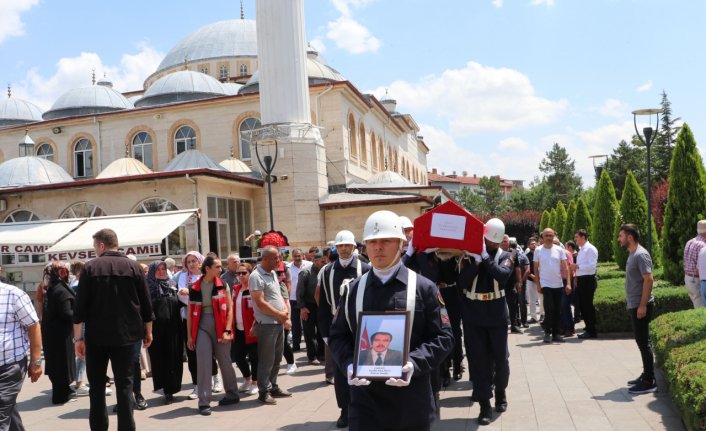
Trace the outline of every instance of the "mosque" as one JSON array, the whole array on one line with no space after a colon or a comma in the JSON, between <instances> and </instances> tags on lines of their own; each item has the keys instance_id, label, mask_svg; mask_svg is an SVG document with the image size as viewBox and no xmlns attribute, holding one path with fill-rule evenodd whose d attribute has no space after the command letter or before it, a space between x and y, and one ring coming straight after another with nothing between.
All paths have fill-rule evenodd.
<instances>
[{"instance_id":1,"label":"mosque","mask_svg":"<svg viewBox=\"0 0 706 431\"><path fill-rule=\"evenodd\" d=\"M304 87L305 126L265 118L264 110L284 104L265 100L267 79L289 55L268 51L255 22L242 17L213 23L195 30L174 46L137 92L114 88L108 77L99 78L86 87L67 89L45 113L32 103L13 97L10 87L0 102L0 258L5 274L15 284L33 291L45 262L52 259L68 260L92 256L90 235L102 227L114 227L124 250L147 262L157 256L179 259L191 248L226 256L232 252L248 252L247 236L255 230L267 231L271 226L287 235L291 246L323 245L345 227L360 236L365 218L374 211L385 208L414 219L436 202L448 199L440 187L428 186L426 157L429 151L412 116L398 112L397 102L388 94L380 99L360 91L345 75L328 65L314 49L304 45L301 58L309 87ZM261 160L264 153L276 160L271 176L272 214L270 218L267 177ZM289 78L275 75L275 84Z\"/></svg>"}]
</instances>

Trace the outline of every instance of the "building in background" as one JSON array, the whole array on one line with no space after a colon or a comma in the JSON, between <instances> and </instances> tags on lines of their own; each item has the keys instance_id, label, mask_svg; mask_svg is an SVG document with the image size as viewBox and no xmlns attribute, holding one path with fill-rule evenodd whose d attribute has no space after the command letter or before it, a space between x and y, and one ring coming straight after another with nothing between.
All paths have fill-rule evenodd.
<instances>
[{"instance_id":1,"label":"building in background","mask_svg":"<svg viewBox=\"0 0 706 431\"><path fill-rule=\"evenodd\" d=\"M468 188L477 193L481 192L480 182L481 178L475 174L469 176L466 170L459 175L454 171L448 175L443 172L439 173L437 168L433 168L427 175L430 186L438 187L442 188L455 198L458 193L464 188ZM503 178L496 176L499 181L501 190L505 199L509 198L511 191L516 188L524 189L523 180L512 180Z\"/></svg>"}]
</instances>

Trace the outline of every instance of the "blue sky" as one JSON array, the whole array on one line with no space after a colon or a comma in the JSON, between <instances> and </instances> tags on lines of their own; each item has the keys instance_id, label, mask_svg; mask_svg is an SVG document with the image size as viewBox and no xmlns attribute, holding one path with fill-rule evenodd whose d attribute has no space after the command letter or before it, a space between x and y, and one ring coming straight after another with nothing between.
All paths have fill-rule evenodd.
<instances>
[{"instance_id":1,"label":"blue sky","mask_svg":"<svg viewBox=\"0 0 706 431\"><path fill-rule=\"evenodd\" d=\"M706 2L683 0L662 1L652 0L403 0L305 0L307 38L318 47L327 61L363 91L382 96L387 88L398 101L398 111L413 114L430 149L428 168L530 180L538 174L537 164L555 141L567 148L587 186L593 186L591 154L609 154L621 139L629 140L633 130L631 110L659 106L661 90L667 91L674 113L690 125L698 141L706 141L706 120L700 103L705 95L704 62ZM240 17L239 1L155 1L0 0L0 84L12 83L14 97L26 98L46 109L66 89L90 84L91 69L108 74L119 91L136 90L178 40L207 23ZM255 0L244 0L245 18L255 18Z\"/></svg>"}]
</instances>

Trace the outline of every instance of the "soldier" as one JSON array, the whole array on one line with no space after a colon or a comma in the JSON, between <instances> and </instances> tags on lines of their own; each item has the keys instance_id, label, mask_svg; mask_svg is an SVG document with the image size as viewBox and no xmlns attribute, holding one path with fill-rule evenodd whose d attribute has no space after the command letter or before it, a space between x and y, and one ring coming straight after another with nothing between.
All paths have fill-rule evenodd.
<instances>
[{"instance_id":1,"label":"soldier","mask_svg":"<svg viewBox=\"0 0 706 431\"><path fill-rule=\"evenodd\" d=\"M466 345L469 349L469 361L473 366L473 394L471 398L480 403L480 413L478 419L479 425L488 425L493 417L490 401L493 385L495 389L495 404L497 412L504 412L507 408L506 388L509 380L509 353L507 345L509 314L503 287L513 271L513 264L510 253L503 251L499 247L504 235L505 226L501 220L495 218L489 220L485 225L483 253L471 255L475 262L466 265L459 275L459 283L462 289L462 315Z\"/></svg>"},{"instance_id":2,"label":"soldier","mask_svg":"<svg viewBox=\"0 0 706 431\"><path fill-rule=\"evenodd\" d=\"M434 283L401 265L400 257L405 238L398 216L391 211L379 211L372 214L365 223L364 239L373 269L352 283L341 299L340 306L330 330L328 341L333 355L340 368L347 370L348 383L351 387L350 396L349 419L351 431L376 429L393 430L429 430L435 417L435 403L430 380L430 372L439 368L441 362L452 349L453 337L447 317L439 301L440 294ZM406 310L410 312L409 356L402 370L402 377L373 382L364 378L353 377L353 364L359 311L383 312L389 310Z\"/></svg>"},{"instance_id":3,"label":"soldier","mask_svg":"<svg viewBox=\"0 0 706 431\"><path fill-rule=\"evenodd\" d=\"M319 307L318 319L322 336L327 340L332 321L341 296L341 287L369 271L370 266L360 260L353 253L356 247L356 241L353 233L347 230L342 230L336 235L335 246L338 256L337 260L325 266L320 272L319 283L317 287L316 296ZM345 428L348 424L348 406L350 402L350 391L344 371L337 366L327 344L325 353L327 384L333 381L337 403L342 412L336 423L337 428Z\"/></svg>"}]
</instances>

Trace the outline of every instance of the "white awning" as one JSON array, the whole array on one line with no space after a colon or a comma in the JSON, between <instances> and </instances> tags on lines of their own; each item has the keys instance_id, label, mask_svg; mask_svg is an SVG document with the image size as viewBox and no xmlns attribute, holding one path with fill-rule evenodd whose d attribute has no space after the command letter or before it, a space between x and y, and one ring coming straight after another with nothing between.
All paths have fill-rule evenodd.
<instances>
[{"instance_id":1,"label":"white awning","mask_svg":"<svg viewBox=\"0 0 706 431\"><path fill-rule=\"evenodd\" d=\"M0 223L0 246L4 252L24 252L24 250L15 250L15 246L49 246L55 243L69 232L85 222L85 218L79 219L61 219L46 221L38 221L7 223ZM11 250L4 250L8 248Z\"/></svg>"},{"instance_id":2,"label":"white awning","mask_svg":"<svg viewBox=\"0 0 706 431\"><path fill-rule=\"evenodd\" d=\"M167 212L98 217L89 219L82 225L48 249L46 253L56 253L81 250L92 250L93 242L92 236L101 229L110 228L116 232L120 247L146 246L158 244L173 231L198 211L196 208L191 210L171 211Z\"/></svg>"}]
</instances>

